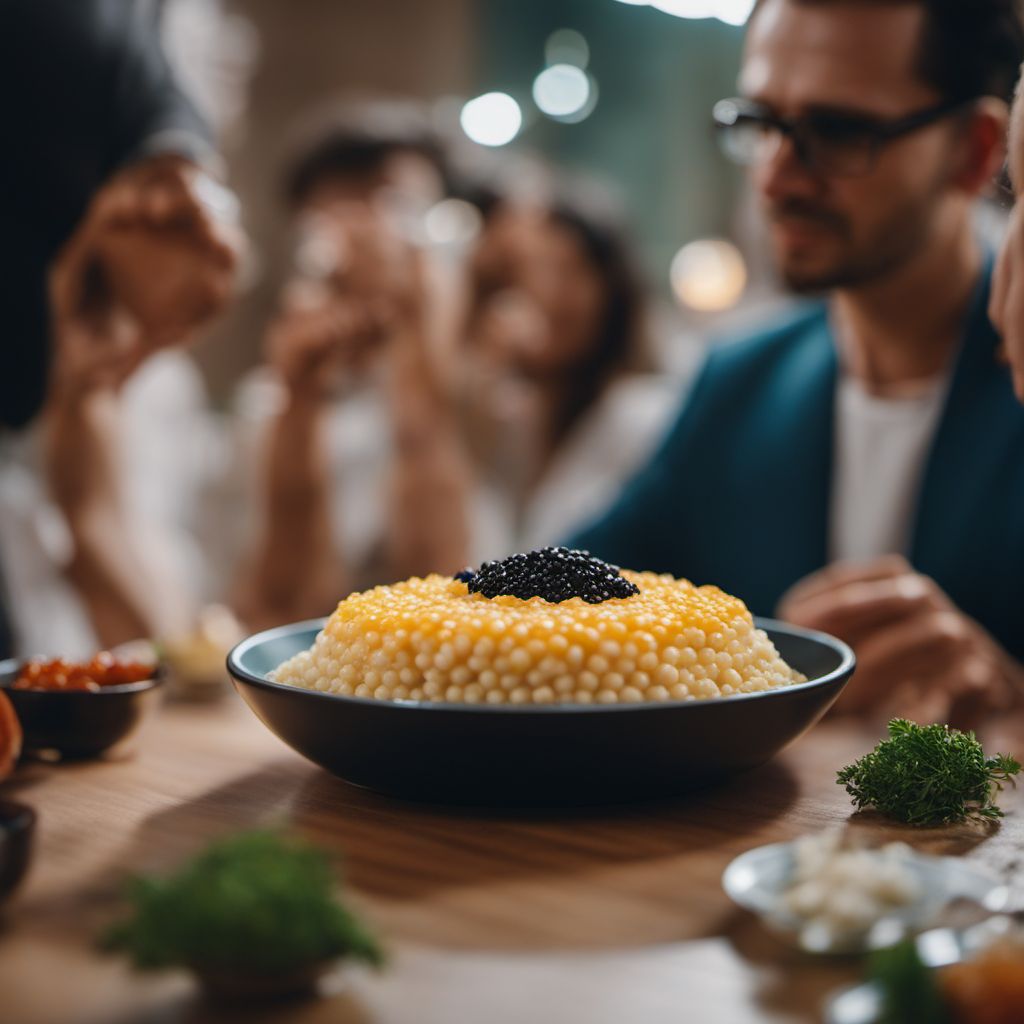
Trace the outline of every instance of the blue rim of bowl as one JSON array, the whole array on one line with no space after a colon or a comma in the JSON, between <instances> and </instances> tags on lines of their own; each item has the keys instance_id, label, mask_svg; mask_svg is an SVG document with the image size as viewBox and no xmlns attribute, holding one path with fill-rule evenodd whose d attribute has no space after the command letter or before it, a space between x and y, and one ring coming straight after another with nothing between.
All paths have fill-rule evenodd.
<instances>
[{"instance_id":1,"label":"blue rim of bowl","mask_svg":"<svg viewBox=\"0 0 1024 1024\"><path fill-rule=\"evenodd\" d=\"M856 658L851 648L842 641L828 634L798 627L777 620L755 617L755 628L780 632L822 644L841 655L840 665L825 675L808 681L770 690L690 700L648 701L624 704L551 704L497 705L399 699L387 700L324 692L272 681L249 671L241 665L240 660L249 650L264 643L298 632L315 630L318 634L327 622L326 618L312 619L276 627L256 633L237 644L228 654L225 665L233 678L269 691L298 692L322 699L349 702L379 707L383 705L402 710L519 714L564 714L603 713L706 706L770 698L778 695L827 687L841 677L852 673L856 665Z\"/></svg>"},{"instance_id":2,"label":"blue rim of bowl","mask_svg":"<svg viewBox=\"0 0 1024 1024\"><path fill-rule=\"evenodd\" d=\"M131 683L115 684L101 687L97 690L67 690L36 688L14 689L10 682L0 680L0 690L15 694L82 695L97 696L143 692L161 685L164 681L160 665L156 665L153 676L146 679ZM12 658L0 661L0 676L17 669L33 658Z\"/></svg>"}]
</instances>

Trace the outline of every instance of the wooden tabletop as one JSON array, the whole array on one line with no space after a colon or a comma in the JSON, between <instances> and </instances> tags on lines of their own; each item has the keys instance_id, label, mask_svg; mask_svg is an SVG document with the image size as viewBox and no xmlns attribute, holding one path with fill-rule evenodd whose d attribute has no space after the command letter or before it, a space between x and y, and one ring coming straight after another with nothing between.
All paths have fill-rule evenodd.
<instances>
[{"instance_id":1,"label":"wooden tabletop","mask_svg":"<svg viewBox=\"0 0 1024 1024\"><path fill-rule=\"evenodd\" d=\"M63 765L23 763L3 795L30 803L40 814L35 861L23 888L0 913L0 1019L5 1024L115 1024L192 1021L290 1021L341 1024L615 1024L800 1022L820 1020L825 995L860 976L857 962L813 959L790 949L731 904L719 886L722 870L742 850L848 821L851 807L834 771L874 745L875 731L827 722L813 730L764 768L716 789L668 804L563 812L456 810L400 802L356 789L316 768L283 745L233 695L207 706L167 703L141 733L136 754L127 759ZM279 823L345 856L352 900L375 925L392 954L386 971L342 970L326 981L324 999L301 1005L231 1014L204 1005L186 974L134 975L121 960L94 952L94 937L118 911L118 890L126 872L169 869L210 839L238 829ZM1024 794L1012 793L1002 801L1010 813L998 829L907 830L888 826L871 816L857 816L850 826L936 853L963 855L1017 886L1024 882Z\"/></svg>"}]
</instances>

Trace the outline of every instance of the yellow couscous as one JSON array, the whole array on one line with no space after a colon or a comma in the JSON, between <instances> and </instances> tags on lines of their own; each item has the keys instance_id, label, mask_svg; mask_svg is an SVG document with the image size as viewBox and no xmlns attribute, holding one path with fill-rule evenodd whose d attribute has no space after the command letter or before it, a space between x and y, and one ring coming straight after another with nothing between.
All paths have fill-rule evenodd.
<instances>
[{"instance_id":1,"label":"yellow couscous","mask_svg":"<svg viewBox=\"0 0 1024 1024\"><path fill-rule=\"evenodd\" d=\"M484 596L457 578L433 575L353 594L341 601L312 646L279 666L270 677L275 681L322 692L386 700L442 701L475 704L579 704L693 700L775 689L804 680L784 663L768 636L756 627L744 603L713 586L697 586L672 576L623 570L621 576L639 592L592 603L578 596L551 602L542 597Z\"/></svg>"}]
</instances>

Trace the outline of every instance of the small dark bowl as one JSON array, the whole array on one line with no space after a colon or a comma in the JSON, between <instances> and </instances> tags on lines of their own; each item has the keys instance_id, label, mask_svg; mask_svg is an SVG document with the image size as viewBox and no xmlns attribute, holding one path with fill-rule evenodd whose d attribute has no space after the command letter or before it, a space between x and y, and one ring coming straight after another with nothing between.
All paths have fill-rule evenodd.
<instances>
[{"instance_id":1,"label":"small dark bowl","mask_svg":"<svg viewBox=\"0 0 1024 1024\"><path fill-rule=\"evenodd\" d=\"M30 861L36 818L35 812L27 806L13 802L0 800L0 905L15 890L26 872Z\"/></svg>"},{"instance_id":2,"label":"small dark bowl","mask_svg":"<svg viewBox=\"0 0 1024 1024\"><path fill-rule=\"evenodd\" d=\"M722 780L763 763L813 725L836 699L855 667L852 650L836 638L768 620L758 620L788 664L810 681L771 691L704 700L612 705L495 706L379 700L327 694L268 681L267 674L292 655L310 647L324 619L280 627L257 634L236 646L228 656L228 668L241 695L265 725L302 755L351 783L392 795L439 802L520 805L605 803L666 797Z\"/></svg>"},{"instance_id":3,"label":"small dark bowl","mask_svg":"<svg viewBox=\"0 0 1024 1024\"><path fill-rule=\"evenodd\" d=\"M11 685L17 677L22 663L16 659L0 662L0 683L13 705L24 732L23 750L32 753L55 752L65 759L78 759L96 757L128 739L159 701L162 682L160 675L139 682L104 687L97 691L15 690Z\"/></svg>"},{"instance_id":4,"label":"small dark bowl","mask_svg":"<svg viewBox=\"0 0 1024 1024\"><path fill-rule=\"evenodd\" d=\"M243 969L194 967L194 971L207 998L215 1002L236 1003L250 1003L268 1001L298 1000L315 996L319 980L337 964L336 960L317 961L285 971L258 971Z\"/></svg>"}]
</instances>

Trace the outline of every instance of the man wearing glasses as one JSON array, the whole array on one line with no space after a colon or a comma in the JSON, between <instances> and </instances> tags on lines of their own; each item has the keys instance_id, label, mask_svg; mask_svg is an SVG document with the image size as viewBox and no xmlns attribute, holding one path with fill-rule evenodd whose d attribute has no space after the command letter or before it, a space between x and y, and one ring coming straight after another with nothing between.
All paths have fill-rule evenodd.
<instances>
[{"instance_id":1,"label":"man wearing glasses","mask_svg":"<svg viewBox=\"0 0 1024 1024\"><path fill-rule=\"evenodd\" d=\"M746 165L765 214L779 271L792 290L816 297L786 322L712 353L663 449L607 515L572 541L612 561L718 584L744 598L755 614L774 614L845 637L856 649L861 667L844 700L846 710L964 721L1011 702L1020 690L1024 652L1024 474L1008 468L1024 456L1024 420L986 314L991 260L974 239L972 209L999 169L1008 102L1024 50L1024 31L1012 0L759 0L750 22L737 98L716 104L714 118L725 153Z\"/></svg>"}]
</instances>

